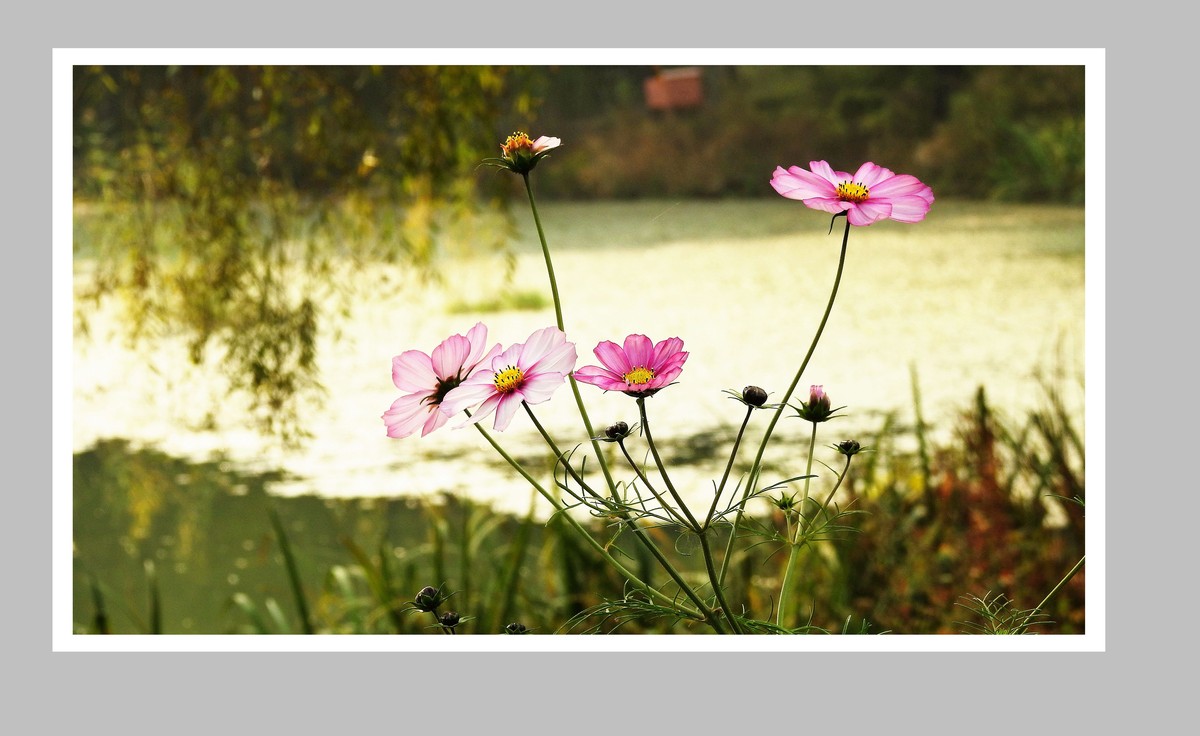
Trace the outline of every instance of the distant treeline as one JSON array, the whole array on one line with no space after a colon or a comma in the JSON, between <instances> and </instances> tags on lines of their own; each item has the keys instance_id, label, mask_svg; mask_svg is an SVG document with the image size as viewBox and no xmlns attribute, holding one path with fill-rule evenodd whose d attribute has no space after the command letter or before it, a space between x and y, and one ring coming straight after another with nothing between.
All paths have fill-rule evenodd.
<instances>
[{"instance_id":1,"label":"distant treeline","mask_svg":"<svg viewBox=\"0 0 1200 736\"><path fill-rule=\"evenodd\" d=\"M417 180L437 198L495 187L498 177L480 175L478 160L497 154L502 137L516 128L563 138L565 146L538 174L539 191L547 196L579 198L681 196L769 196L768 180L773 167L826 159L836 168L851 169L866 159L919 176L941 194L957 198L1082 203L1084 192L1084 67L1076 66L700 66L698 104L669 109L651 108L645 91L647 80L679 71L647 66L431 67L160 67L77 67L75 73L75 187L78 195L95 198L103 191L137 197L193 193L207 166L259 192L281 186L321 195L373 189L399 196Z\"/></svg>"},{"instance_id":2,"label":"distant treeline","mask_svg":"<svg viewBox=\"0 0 1200 736\"><path fill-rule=\"evenodd\" d=\"M548 195L581 197L712 196L774 196L767 182L776 165L807 165L810 160L826 159L834 168L853 171L862 161L874 161L893 170L915 174L945 197L1030 202L1082 203L1084 195L1084 68L1080 66L712 66L699 68L702 98L697 106L652 110L644 93L645 80L658 75L673 76L680 70L648 67L561 67L541 70L539 131L562 137L565 145L554 164L538 175L540 190Z\"/></svg>"}]
</instances>

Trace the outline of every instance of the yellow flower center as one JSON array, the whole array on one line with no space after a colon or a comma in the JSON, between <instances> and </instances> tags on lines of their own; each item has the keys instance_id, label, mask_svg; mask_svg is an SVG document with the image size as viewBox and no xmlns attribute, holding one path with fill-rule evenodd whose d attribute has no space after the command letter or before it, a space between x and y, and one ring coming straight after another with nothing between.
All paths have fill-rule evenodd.
<instances>
[{"instance_id":1,"label":"yellow flower center","mask_svg":"<svg viewBox=\"0 0 1200 736\"><path fill-rule=\"evenodd\" d=\"M505 156L510 156L519 151L528 151L532 150L533 142L525 132L517 131L508 136L502 147L503 152Z\"/></svg>"},{"instance_id":2,"label":"yellow flower center","mask_svg":"<svg viewBox=\"0 0 1200 736\"><path fill-rule=\"evenodd\" d=\"M623 375L623 378L627 384L634 385L643 385L648 383L656 376L653 370L643 366L640 366Z\"/></svg>"},{"instance_id":3,"label":"yellow flower center","mask_svg":"<svg viewBox=\"0 0 1200 736\"><path fill-rule=\"evenodd\" d=\"M859 182L842 182L837 187L838 198L843 201L848 201L856 203L860 203L868 199L870 190Z\"/></svg>"},{"instance_id":4,"label":"yellow flower center","mask_svg":"<svg viewBox=\"0 0 1200 736\"><path fill-rule=\"evenodd\" d=\"M494 379L494 384L498 392L504 394L510 393L518 387L524 378L524 372L519 368L515 366L509 366L497 373Z\"/></svg>"}]
</instances>

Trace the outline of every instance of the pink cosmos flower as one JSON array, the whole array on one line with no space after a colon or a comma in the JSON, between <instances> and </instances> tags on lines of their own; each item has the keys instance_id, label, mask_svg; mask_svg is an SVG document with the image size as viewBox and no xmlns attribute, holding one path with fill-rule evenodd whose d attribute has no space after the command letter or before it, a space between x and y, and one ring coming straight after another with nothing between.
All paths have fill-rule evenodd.
<instances>
[{"instance_id":1,"label":"pink cosmos flower","mask_svg":"<svg viewBox=\"0 0 1200 736\"><path fill-rule=\"evenodd\" d=\"M541 136L535 140L531 140L528 135L523 132L518 131L508 137L502 147L503 155L510 158L521 152L528 152L535 155L544 152L561 145L561 139L555 137Z\"/></svg>"},{"instance_id":2,"label":"pink cosmos flower","mask_svg":"<svg viewBox=\"0 0 1200 736\"><path fill-rule=\"evenodd\" d=\"M683 341L676 336L654 344L646 335L634 334L626 337L623 348L610 341L599 342L594 351L602 366L586 366L575 371L575 377L579 381L597 386L605 391L616 390L635 397L650 396L669 385L680 373L689 353L682 350Z\"/></svg>"},{"instance_id":3,"label":"pink cosmos flower","mask_svg":"<svg viewBox=\"0 0 1200 736\"><path fill-rule=\"evenodd\" d=\"M431 355L417 350L410 350L392 358L392 379L397 388L408 393L395 400L388 411L382 415L389 437L402 438L411 435L420 426L423 437L443 425L450 416L439 411L440 406L449 392L460 384L480 364L490 360L498 354L501 347L498 343L485 353L488 328L480 322L470 329L465 337L460 334L452 335L434 348Z\"/></svg>"},{"instance_id":4,"label":"pink cosmos flower","mask_svg":"<svg viewBox=\"0 0 1200 736\"><path fill-rule=\"evenodd\" d=\"M549 151L561 145L561 139L556 137L542 136L534 140L522 131L517 131L507 137L505 141L501 146L502 152L502 158L485 159L485 163L520 174L526 174L532 170L542 158L546 156Z\"/></svg>"},{"instance_id":5,"label":"pink cosmos flower","mask_svg":"<svg viewBox=\"0 0 1200 736\"><path fill-rule=\"evenodd\" d=\"M523 344L515 344L491 359L487 366L474 372L456 388L450 391L441 402L441 410L446 416L477 406L477 410L466 423L476 423L495 413L493 428L499 432L505 430L522 402L532 405L547 401L572 370L577 359L575 345L567 341L563 332L555 327L548 327L533 333Z\"/></svg>"},{"instance_id":6,"label":"pink cosmos flower","mask_svg":"<svg viewBox=\"0 0 1200 736\"><path fill-rule=\"evenodd\" d=\"M804 201L805 206L835 214L845 212L851 225L864 226L889 218L900 222L913 223L923 220L934 200L931 189L912 175L897 175L890 170L869 162L862 164L853 176L845 172L833 171L826 161L811 161L809 171L796 166L785 169L777 167L771 179L771 186L783 197Z\"/></svg>"}]
</instances>

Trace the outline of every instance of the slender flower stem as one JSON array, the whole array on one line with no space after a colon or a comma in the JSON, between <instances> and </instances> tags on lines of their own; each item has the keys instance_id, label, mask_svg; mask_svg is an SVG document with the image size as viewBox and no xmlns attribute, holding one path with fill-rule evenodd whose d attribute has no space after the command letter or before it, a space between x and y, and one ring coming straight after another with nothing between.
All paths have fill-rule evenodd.
<instances>
[{"instance_id":1,"label":"slender flower stem","mask_svg":"<svg viewBox=\"0 0 1200 736\"><path fill-rule=\"evenodd\" d=\"M704 557L706 567L714 593L735 633L744 633L735 616L734 612L725 597L723 589L718 583L718 577L709 541L707 537L707 527L700 525L680 496L670 480L663 462L659 454L650 430L645 405L645 397L639 396L636 401L639 409L642 428L652 455L668 490L686 516L692 531L698 535Z\"/></svg>"},{"instance_id":2,"label":"slender flower stem","mask_svg":"<svg viewBox=\"0 0 1200 736\"><path fill-rule=\"evenodd\" d=\"M705 605L703 601L684 580L681 575L651 539L646 534L644 529L626 511L615 505L609 505L610 512L622 519L640 542L646 547L681 590L694 604L718 633L723 633L717 623L719 619L715 613ZM564 458L557 445L538 420L527 403L522 401L522 405L538 430L556 457L562 461L568 473L582 486L586 486L583 480ZM597 495L589 489L593 496Z\"/></svg>"},{"instance_id":3,"label":"slender flower stem","mask_svg":"<svg viewBox=\"0 0 1200 736\"><path fill-rule=\"evenodd\" d=\"M713 502L705 521L704 526L705 529L710 528L713 520L716 508L731 471L741 441L751 415L753 412L753 407L748 407L747 412L736 437L730 455L729 459L720 482L715 491Z\"/></svg>"},{"instance_id":4,"label":"slender flower stem","mask_svg":"<svg viewBox=\"0 0 1200 736\"><path fill-rule=\"evenodd\" d=\"M553 507L585 540L595 550L624 577L636 587L655 599L680 611L683 615L698 620L705 620L701 614L679 606L678 602L644 582L609 554L607 550L598 542L561 506L556 498L552 495L497 443L493 437L480 424L474 424L477 429L506 462L545 498Z\"/></svg>"},{"instance_id":5,"label":"slender flower stem","mask_svg":"<svg viewBox=\"0 0 1200 736\"><path fill-rule=\"evenodd\" d=\"M688 526L687 520L673 507L665 501L661 495L655 488L640 466L630 455L623 441L619 443L622 453L639 478L658 502L662 508L675 522L684 527Z\"/></svg>"},{"instance_id":6,"label":"slender flower stem","mask_svg":"<svg viewBox=\"0 0 1200 736\"><path fill-rule=\"evenodd\" d=\"M769 440L779 419L788 401L794 392L816 348L832 310L838 291L846 259L850 225L847 219L843 236L837 271L828 303L811 344L794 378L779 404L762 438L749 474L747 484L734 521L731 533L731 544L744 515L744 506L752 490L757 484L761 469L762 459ZM730 559L727 554L719 579L724 579Z\"/></svg>"},{"instance_id":7,"label":"slender flower stem","mask_svg":"<svg viewBox=\"0 0 1200 736\"><path fill-rule=\"evenodd\" d=\"M686 517L690 530L698 534L702 533L703 529L682 499L668 476L666 468L659 454L650 430L645 405L645 396L639 396L636 400L639 410L642 429L645 435L650 450L660 474L668 490Z\"/></svg>"},{"instance_id":8,"label":"slender flower stem","mask_svg":"<svg viewBox=\"0 0 1200 736\"><path fill-rule=\"evenodd\" d=\"M522 175L530 204L536 228L542 248L551 288L558 328L565 333L561 303L552 261L534 198L528 173Z\"/></svg>"},{"instance_id":9,"label":"slender flower stem","mask_svg":"<svg viewBox=\"0 0 1200 736\"><path fill-rule=\"evenodd\" d=\"M616 503L605 498L596 493L577 471L570 465L569 458L561 450L534 414L529 404L523 401L522 406L533 423L555 456L557 461L561 463L566 471L580 486L582 490L589 494L611 512L615 512L619 507ZM579 497L572 493L575 498Z\"/></svg>"},{"instance_id":10,"label":"slender flower stem","mask_svg":"<svg viewBox=\"0 0 1200 736\"><path fill-rule=\"evenodd\" d=\"M812 475L811 471L813 463L818 426L818 422L813 422L808 453L804 482L804 495L800 507L800 511L801 519L804 519L803 514L810 496L810 487ZM798 522L796 538L792 542L798 542L800 525Z\"/></svg>"},{"instance_id":11,"label":"slender flower stem","mask_svg":"<svg viewBox=\"0 0 1200 736\"><path fill-rule=\"evenodd\" d=\"M737 635L746 633L737 620L733 609L726 598L723 588L718 583L718 577L709 541L707 537L707 530L703 530L698 534L707 571L715 595L728 621Z\"/></svg>"},{"instance_id":12,"label":"slender flower stem","mask_svg":"<svg viewBox=\"0 0 1200 736\"><path fill-rule=\"evenodd\" d=\"M818 511L827 513L828 506L834 495L842 483L846 476L851 462L851 456L846 456L846 464L842 472L839 476L836 482L818 509ZM811 522L809 525L811 529Z\"/></svg>"},{"instance_id":13,"label":"slender flower stem","mask_svg":"<svg viewBox=\"0 0 1200 736\"><path fill-rule=\"evenodd\" d=\"M1015 632L1017 634L1024 634L1029 626L1032 619L1035 614L1044 610L1045 607L1058 593L1079 571L1083 567L1086 556L1083 556L1065 576L1047 595L1029 615L1025 619Z\"/></svg>"},{"instance_id":14,"label":"slender flower stem","mask_svg":"<svg viewBox=\"0 0 1200 736\"><path fill-rule=\"evenodd\" d=\"M789 608L788 603L792 597L792 588L796 585L793 576L797 560L802 546L800 542L801 530L805 528L803 512L808 500L811 477L811 473L818 423L813 422L808 453L805 482L804 496L799 508L794 537L790 540L791 548L787 564L780 589L779 603L777 615L777 625L783 627L788 619Z\"/></svg>"},{"instance_id":15,"label":"slender flower stem","mask_svg":"<svg viewBox=\"0 0 1200 736\"><path fill-rule=\"evenodd\" d=\"M553 298L557 325L561 331L566 332L559 293L550 252L538 212L528 173L522 175L544 258ZM570 373L568 378L580 415L607 484L614 499L617 498L616 484L611 474L606 458L601 449L580 392L574 374Z\"/></svg>"}]
</instances>

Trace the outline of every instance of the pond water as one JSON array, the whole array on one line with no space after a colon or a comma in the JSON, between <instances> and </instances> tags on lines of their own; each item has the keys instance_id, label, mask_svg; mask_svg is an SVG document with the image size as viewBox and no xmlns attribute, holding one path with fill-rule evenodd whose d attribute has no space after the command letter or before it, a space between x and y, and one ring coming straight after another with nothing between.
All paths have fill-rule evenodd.
<instances>
[{"instance_id":1,"label":"pond water","mask_svg":"<svg viewBox=\"0 0 1200 736\"><path fill-rule=\"evenodd\" d=\"M370 267L354 274L366 284L380 284L319 347L322 378L328 390L322 405L307 409L303 419L314 437L302 448L290 451L244 427L242 410L212 371L188 368L183 342L169 339L130 348L120 339L115 310L106 306L92 316L93 338L74 342L73 447L79 453L110 437L199 461L217 452L245 471L284 470L267 488L278 496L394 497L459 492L521 514L528 508L529 490L496 458L475 430L444 428L426 438L388 439L380 416L399 394L390 381L390 358L407 349L430 350L449 334L464 333L479 319L488 325L490 342L515 343L554 321L542 256L526 212L517 211L522 223L514 281L505 285L498 256L459 257L445 265L445 287L420 285L394 269ZM916 370L925 420L943 434L981 385L997 409L1016 416L1041 404L1040 373L1062 371L1065 397L1082 428L1085 306L1083 210L1074 208L939 203L924 223L885 223L852 231L841 290L824 335L799 387L820 383L846 414L817 439L823 446L871 431L886 411L913 421L912 368ZM679 335L691 354L678 383L648 401L651 421L669 456L689 459L675 480L689 498L703 498L720 472L743 410L721 391L757 383L778 398L790 382L820 321L837 265L841 224L828 234L828 219L792 201L544 203L540 207L560 286L568 337L577 343L581 366L592 363L595 343L640 331L656 340ZM564 447L586 440L568 387L535 412ZM595 428L637 418L633 399L581 387ZM450 308L456 301L493 299L504 289L545 293L547 307L490 313ZM547 474L541 443L526 417L520 415L499 438L509 451ZM795 419L781 420L769 459L802 463L809 425ZM748 463L766 422L764 413L752 422L743 456Z\"/></svg>"}]
</instances>

